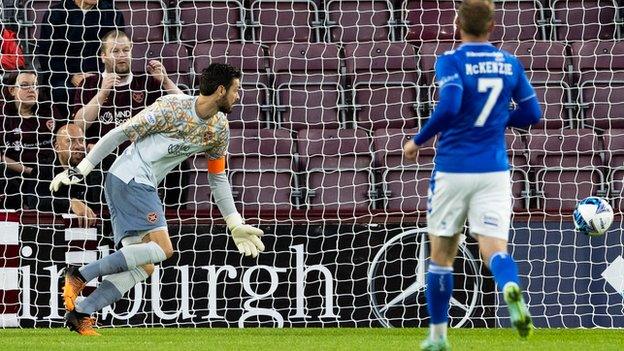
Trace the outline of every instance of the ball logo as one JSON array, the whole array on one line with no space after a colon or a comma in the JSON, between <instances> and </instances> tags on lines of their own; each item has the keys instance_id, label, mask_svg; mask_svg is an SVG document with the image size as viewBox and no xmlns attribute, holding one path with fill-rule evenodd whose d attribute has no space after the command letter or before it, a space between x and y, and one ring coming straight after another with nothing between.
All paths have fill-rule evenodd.
<instances>
[{"instance_id":1,"label":"ball logo","mask_svg":"<svg viewBox=\"0 0 624 351\"><path fill-rule=\"evenodd\" d=\"M379 322L386 327L423 327L428 316L425 297L426 281L426 273L429 259L428 246L426 238L426 228L419 228L406 231L394 237L384 244L373 259L368 272L367 283L373 312ZM479 299L481 288L481 280L479 268L475 259L462 240L454 265L455 287L450 303L449 317L451 327L461 327L469 321Z\"/></svg>"},{"instance_id":2,"label":"ball logo","mask_svg":"<svg viewBox=\"0 0 624 351\"><path fill-rule=\"evenodd\" d=\"M158 216L155 212L151 212L147 214L147 218L148 222L153 223L157 222Z\"/></svg>"}]
</instances>

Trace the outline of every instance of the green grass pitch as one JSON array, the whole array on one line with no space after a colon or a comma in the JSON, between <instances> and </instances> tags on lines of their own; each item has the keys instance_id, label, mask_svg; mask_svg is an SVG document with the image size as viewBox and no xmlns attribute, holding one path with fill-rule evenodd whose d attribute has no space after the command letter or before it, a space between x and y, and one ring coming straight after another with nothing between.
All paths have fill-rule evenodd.
<instances>
[{"instance_id":1,"label":"green grass pitch","mask_svg":"<svg viewBox=\"0 0 624 351\"><path fill-rule=\"evenodd\" d=\"M99 329L103 337L82 337L65 329L0 329L0 350L85 350L92 351L101 350L112 351L127 350L138 351L143 350L156 351L237 350L290 350L402 350L417 351L421 340L426 336L426 329L365 329L336 328L320 329L266 329L262 328L244 329L185 329L163 328L133 328ZM538 329L530 339L522 340L510 329L454 329L448 331L453 351L539 350L558 351L624 350L624 330L584 329Z\"/></svg>"}]
</instances>

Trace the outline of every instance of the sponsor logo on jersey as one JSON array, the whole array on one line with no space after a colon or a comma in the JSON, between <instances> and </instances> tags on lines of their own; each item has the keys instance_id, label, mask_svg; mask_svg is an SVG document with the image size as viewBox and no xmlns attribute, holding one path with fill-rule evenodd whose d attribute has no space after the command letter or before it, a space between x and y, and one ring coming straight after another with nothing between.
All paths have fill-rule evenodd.
<instances>
[{"instance_id":1,"label":"sponsor logo on jersey","mask_svg":"<svg viewBox=\"0 0 624 351\"><path fill-rule=\"evenodd\" d=\"M192 146L183 143L179 143L177 144L170 144L168 147L168 153L171 155L176 155L176 156L184 154L188 154L189 155L194 153L189 151L191 147Z\"/></svg>"},{"instance_id":2,"label":"sponsor logo on jersey","mask_svg":"<svg viewBox=\"0 0 624 351\"><path fill-rule=\"evenodd\" d=\"M147 114L146 112L144 119L145 117L146 122L151 125L155 125L156 123L156 117L153 113L149 112Z\"/></svg>"},{"instance_id":3,"label":"sponsor logo on jersey","mask_svg":"<svg viewBox=\"0 0 624 351\"><path fill-rule=\"evenodd\" d=\"M459 80L459 76L456 72L455 74L448 76L443 77L439 79L438 84L441 87L445 84L451 81L455 80Z\"/></svg>"},{"instance_id":4,"label":"sponsor logo on jersey","mask_svg":"<svg viewBox=\"0 0 624 351\"><path fill-rule=\"evenodd\" d=\"M107 124L115 122L115 125L119 125L123 123L127 120L132 116L132 112L129 108L124 110L120 110L113 113L112 111L106 111L105 113L101 114L99 120L103 123Z\"/></svg>"},{"instance_id":5,"label":"sponsor logo on jersey","mask_svg":"<svg viewBox=\"0 0 624 351\"><path fill-rule=\"evenodd\" d=\"M112 112L108 111L100 115L100 121L104 123L112 123L113 121L113 116Z\"/></svg>"}]
</instances>

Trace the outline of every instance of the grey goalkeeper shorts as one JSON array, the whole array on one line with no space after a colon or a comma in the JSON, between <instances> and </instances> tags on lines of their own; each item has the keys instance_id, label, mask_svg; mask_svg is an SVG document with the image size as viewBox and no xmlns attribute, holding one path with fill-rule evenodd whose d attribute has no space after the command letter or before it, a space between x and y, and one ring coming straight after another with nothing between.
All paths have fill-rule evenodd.
<instances>
[{"instance_id":1,"label":"grey goalkeeper shorts","mask_svg":"<svg viewBox=\"0 0 624 351\"><path fill-rule=\"evenodd\" d=\"M111 173L108 173L105 183L105 195L110 214L115 246L119 247L122 239L134 236L142 236L147 232L162 228L166 228L166 222L164 214L163 205L157 194L157 189L149 185L138 183L132 180L127 184Z\"/></svg>"}]
</instances>

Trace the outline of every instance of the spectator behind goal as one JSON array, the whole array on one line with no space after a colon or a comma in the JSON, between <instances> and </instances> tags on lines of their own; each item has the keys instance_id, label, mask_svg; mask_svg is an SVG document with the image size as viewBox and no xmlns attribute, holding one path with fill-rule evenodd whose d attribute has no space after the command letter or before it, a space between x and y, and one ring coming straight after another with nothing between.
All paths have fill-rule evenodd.
<instances>
[{"instance_id":1,"label":"spectator behind goal","mask_svg":"<svg viewBox=\"0 0 624 351\"><path fill-rule=\"evenodd\" d=\"M2 189L5 195L4 207L14 209L36 209L39 201L35 190L38 182L38 174L46 167L51 166L54 155L52 149L52 143L56 112L49 102L39 102L48 100L40 96L38 78L36 71L12 71L4 75L3 84L3 97L4 101L1 108L3 118L2 122L3 126L1 135L3 175L6 181Z\"/></svg>"},{"instance_id":2,"label":"spectator behind goal","mask_svg":"<svg viewBox=\"0 0 624 351\"><path fill-rule=\"evenodd\" d=\"M148 62L147 71L148 75L133 75L131 67L132 61L132 43L125 32L113 29L102 37L100 56L104 69L103 73L86 77L82 88L77 90L74 97L75 111L73 119L75 123L82 127L87 137L87 144L94 144L103 136L111 130L156 101L156 99L166 94L182 94L182 92L168 76L166 71L161 62L154 60Z\"/></svg>"},{"instance_id":3,"label":"spectator behind goal","mask_svg":"<svg viewBox=\"0 0 624 351\"><path fill-rule=\"evenodd\" d=\"M60 3L51 7L43 19L40 36L35 53L38 58L46 80L52 87L53 98L64 118L68 118L71 110L68 104L73 97L75 88L80 86L87 75L99 72L98 55L100 44L100 38L113 29L123 29L125 25L122 13L116 11L110 0L65 0Z\"/></svg>"},{"instance_id":4,"label":"spectator behind goal","mask_svg":"<svg viewBox=\"0 0 624 351\"><path fill-rule=\"evenodd\" d=\"M53 166L46 168L46 171L40 174L37 192L41 199L38 207L38 211L51 211L56 214L72 213L78 216L78 222L81 227L90 227L96 224L97 217L95 212L102 213L101 207L105 202L102 193L102 187L103 181L101 172L97 171L91 172L84 182L65 187L52 196L49 189L49 185L54 176L71 167L77 166L86 156L85 137L81 128L74 124L68 124L59 128L54 139L54 149L56 156Z\"/></svg>"}]
</instances>

